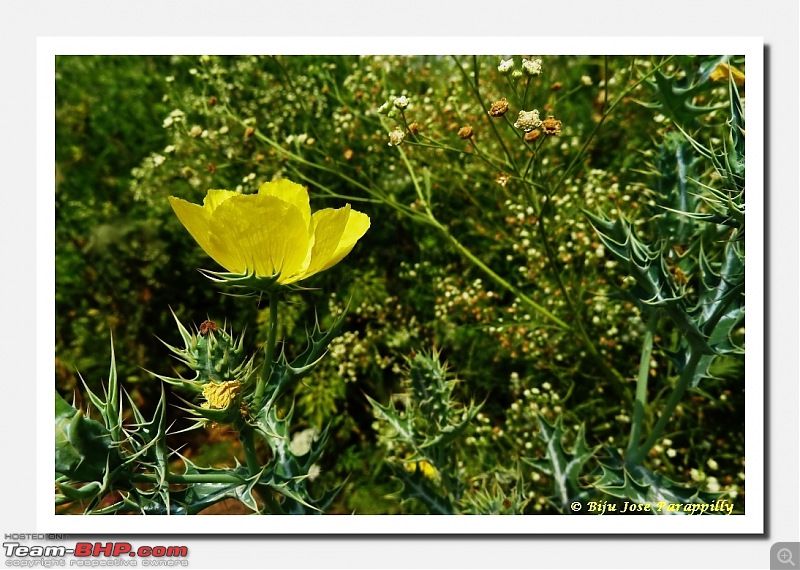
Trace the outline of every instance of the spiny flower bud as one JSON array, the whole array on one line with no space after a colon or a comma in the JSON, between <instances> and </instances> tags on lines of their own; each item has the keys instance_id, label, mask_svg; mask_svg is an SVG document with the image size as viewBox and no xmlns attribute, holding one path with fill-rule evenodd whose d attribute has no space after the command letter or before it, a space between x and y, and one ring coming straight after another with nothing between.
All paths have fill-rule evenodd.
<instances>
[{"instance_id":1,"label":"spiny flower bud","mask_svg":"<svg viewBox=\"0 0 800 570\"><path fill-rule=\"evenodd\" d=\"M169 383L186 387L190 387L196 391L200 391L201 387L210 382L245 381L252 372L252 358L248 358L244 353L243 337L234 338L231 333L210 320L205 321L198 327L196 335L187 330L175 316L184 345L182 349L164 343L185 365L196 373L194 378L171 378L159 375L155 375Z\"/></svg>"}]
</instances>

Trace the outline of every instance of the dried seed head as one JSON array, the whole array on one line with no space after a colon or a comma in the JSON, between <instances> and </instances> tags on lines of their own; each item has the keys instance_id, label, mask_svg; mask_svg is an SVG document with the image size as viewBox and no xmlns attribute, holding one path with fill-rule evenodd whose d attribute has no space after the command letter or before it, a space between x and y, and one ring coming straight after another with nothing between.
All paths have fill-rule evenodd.
<instances>
[{"instance_id":1,"label":"dried seed head","mask_svg":"<svg viewBox=\"0 0 800 570\"><path fill-rule=\"evenodd\" d=\"M211 332L218 330L218 325L214 321L210 320L206 320L199 326L199 332L201 335L205 335Z\"/></svg>"},{"instance_id":2,"label":"dried seed head","mask_svg":"<svg viewBox=\"0 0 800 570\"><path fill-rule=\"evenodd\" d=\"M562 122L556 119L552 116L549 116L548 118L541 122L541 126L544 131L545 135L559 135L561 132L561 128Z\"/></svg>"},{"instance_id":3,"label":"dried seed head","mask_svg":"<svg viewBox=\"0 0 800 570\"><path fill-rule=\"evenodd\" d=\"M506 98L503 98L498 101L494 102L491 106L489 110L489 115L493 117L500 117L504 115L508 110L508 102Z\"/></svg>"},{"instance_id":4,"label":"dried seed head","mask_svg":"<svg viewBox=\"0 0 800 570\"><path fill-rule=\"evenodd\" d=\"M468 125L465 126L460 128L458 132L458 136L462 139L469 139L473 136L474 132L472 127Z\"/></svg>"},{"instance_id":5,"label":"dried seed head","mask_svg":"<svg viewBox=\"0 0 800 570\"><path fill-rule=\"evenodd\" d=\"M535 129L525 133L524 138L525 142L533 142L537 140L542 135L542 131L538 129Z\"/></svg>"},{"instance_id":6,"label":"dried seed head","mask_svg":"<svg viewBox=\"0 0 800 570\"><path fill-rule=\"evenodd\" d=\"M244 136L247 138L252 137L255 132L255 127L251 126L247 126L245 130Z\"/></svg>"},{"instance_id":7,"label":"dried seed head","mask_svg":"<svg viewBox=\"0 0 800 570\"><path fill-rule=\"evenodd\" d=\"M414 121L408 125L408 130L410 134L415 135L421 130L420 126L418 122Z\"/></svg>"}]
</instances>

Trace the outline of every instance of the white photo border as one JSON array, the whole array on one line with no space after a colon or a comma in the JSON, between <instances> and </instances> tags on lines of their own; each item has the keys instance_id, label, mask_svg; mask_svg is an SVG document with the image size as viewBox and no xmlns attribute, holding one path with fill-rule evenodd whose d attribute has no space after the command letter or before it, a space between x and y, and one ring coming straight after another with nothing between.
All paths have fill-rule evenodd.
<instances>
[{"instance_id":1,"label":"white photo border","mask_svg":"<svg viewBox=\"0 0 800 570\"><path fill-rule=\"evenodd\" d=\"M740 534L763 534L765 530L765 483L764 398L765 393L764 300L765 279L764 44L761 37L506 37L265 37L261 38L41 37L37 39L37 202L36 283L37 309L37 469L36 532L57 533L68 527L70 533L178 534L363 535L508 535L655 534L659 535ZM276 54L442 54L445 47L448 54L494 54L583 55L587 54L626 55L732 54L746 57L748 90L747 94L746 185L748 189L745 284L747 292L745 383L745 438L747 507L744 515L718 516L580 516L554 515L507 516L468 516L364 515L352 516L260 517L236 515L194 516L93 516L55 515L53 500L53 381L51 361L55 331L54 186L55 126L55 55L73 55Z\"/></svg>"}]
</instances>

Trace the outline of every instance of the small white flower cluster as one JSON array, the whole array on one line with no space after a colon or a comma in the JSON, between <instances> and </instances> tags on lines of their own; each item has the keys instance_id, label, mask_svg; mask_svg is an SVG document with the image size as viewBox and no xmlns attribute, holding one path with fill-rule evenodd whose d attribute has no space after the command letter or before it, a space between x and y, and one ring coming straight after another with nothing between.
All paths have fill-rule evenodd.
<instances>
[{"instance_id":1,"label":"small white flower cluster","mask_svg":"<svg viewBox=\"0 0 800 570\"><path fill-rule=\"evenodd\" d=\"M395 98L393 102L394 107L400 110L403 110L407 108L409 104L409 98L403 94L402 96Z\"/></svg>"},{"instance_id":2,"label":"small white flower cluster","mask_svg":"<svg viewBox=\"0 0 800 570\"><path fill-rule=\"evenodd\" d=\"M308 133L302 133L297 135L291 135L287 136L285 140L287 144L291 144L295 143L298 145L313 145L315 141L314 137L309 137Z\"/></svg>"},{"instance_id":3,"label":"small white flower cluster","mask_svg":"<svg viewBox=\"0 0 800 570\"><path fill-rule=\"evenodd\" d=\"M531 76L539 76L542 72L542 59L523 59L522 64L522 68L524 73Z\"/></svg>"},{"instance_id":4,"label":"small white flower cluster","mask_svg":"<svg viewBox=\"0 0 800 570\"><path fill-rule=\"evenodd\" d=\"M539 127L542 123L538 110L535 109L531 111L520 111L517 120L514 124L515 127L527 132Z\"/></svg>"},{"instance_id":5,"label":"small white flower cluster","mask_svg":"<svg viewBox=\"0 0 800 570\"><path fill-rule=\"evenodd\" d=\"M507 60L501 60L498 66L498 71L503 74L508 73L514 66L514 61L512 57Z\"/></svg>"},{"instance_id":6,"label":"small white flower cluster","mask_svg":"<svg viewBox=\"0 0 800 570\"><path fill-rule=\"evenodd\" d=\"M396 129L389 134L389 141L388 146L399 146L403 141L405 137L405 133L400 129Z\"/></svg>"},{"instance_id":7,"label":"small white flower cluster","mask_svg":"<svg viewBox=\"0 0 800 570\"><path fill-rule=\"evenodd\" d=\"M542 72L542 60L538 58L534 59L523 58L521 66L521 69L514 69L514 58L510 58L506 60L501 59L497 69L502 74L507 74L511 71L511 77L515 78L519 78L524 75L533 76L539 76Z\"/></svg>"},{"instance_id":8,"label":"small white flower cluster","mask_svg":"<svg viewBox=\"0 0 800 570\"><path fill-rule=\"evenodd\" d=\"M179 109L175 109L171 111L167 118L164 119L163 123L163 127L167 128L173 125L173 124L181 121L185 115L183 111Z\"/></svg>"},{"instance_id":9,"label":"small white flower cluster","mask_svg":"<svg viewBox=\"0 0 800 570\"><path fill-rule=\"evenodd\" d=\"M377 109L377 113L391 117L396 116L398 111L402 112L409 107L410 102L410 98L405 95L394 97L390 95L390 99L384 103Z\"/></svg>"}]
</instances>

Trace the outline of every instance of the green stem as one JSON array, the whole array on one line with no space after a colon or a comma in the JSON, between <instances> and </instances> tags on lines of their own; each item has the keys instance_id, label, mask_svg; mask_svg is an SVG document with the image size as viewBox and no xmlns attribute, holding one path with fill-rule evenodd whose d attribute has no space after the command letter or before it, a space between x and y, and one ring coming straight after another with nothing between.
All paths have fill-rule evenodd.
<instances>
[{"instance_id":1,"label":"green stem","mask_svg":"<svg viewBox=\"0 0 800 570\"><path fill-rule=\"evenodd\" d=\"M495 282L516 296L526 305L564 330L570 330L570 326L538 304L532 299L524 294L516 287L496 273L478 258L450 233L446 226L442 225L435 216L421 188L412 166L403 149L397 148L409 174L418 197L431 223L445 235L461 254L468 258L472 263L483 271Z\"/></svg>"},{"instance_id":2,"label":"green stem","mask_svg":"<svg viewBox=\"0 0 800 570\"><path fill-rule=\"evenodd\" d=\"M640 464L652 448L662 435L673 413L687 389L691 380L695 376L696 369L702 356L702 352L696 349L692 351L690 359L668 399L663 411L643 445L627 460L628 464Z\"/></svg>"},{"instance_id":3,"label":"green stem","mask_svg":"<svg viewBox=\"0 0 800 570\"><path fill-rule=\"evenodd\" d=\"M570 327L571 332L576 335L588 352L590 356L601 369L616 380L619 386L625 387L625 377L605 360L598 350L593 341L589 336L583 322L583 316L579 311L561 276L561 272L557 264L555 255L550 246L545 224L546 210L550 205L552 193L545 195L540 211L538 226L540 237L550 269L558 287L562 294L568 309L574 317L574 327Z\"/></svg>"},{"instance_id":4,"label":"green stem","mask_svg":"<svg viewBox=\"0 0 800 570\"><path fill-rule=\"evenodd\" d=\"M258 475L261 469L261 467L257 457L255 449L254 431L251 426L245 425L240 431L239 435L244 450L246 463L249 475L252 477Z\"/></svg>"},{"instance_id":5,"label":"green stem","mask_svg":"<svg viewBox=\"0 0 800 570\"><path fill-rule=\"evenodd\" d=\"M247 466L250 477L257 477L263 468L257 458L255 447L255 430L249 425L245 424L240 431L240 437L243 447ZM275 514L283 512L271 489L266 484L257 483L254 487L269 512Z\"/></svg>"},{"instance_id":6,"label":"green stem","mask_svg":"<svg viewBox=\"0 0 800 570\"><path fill-rule=\"evenodd\" d=\"M269 310L270 308L268 339L265 350L265 360L258 381L253 401L256 407L256 411L260 410L264 403L263 401L266 385L272 374L274 366L274 362L278 324L278 306L279 302L277 293L273 292L269 294Z\"/></svg>"},{"instance_id":7,"label":"green stem","mask_svg":"<svg viewBox=\"0 0 800 570\"><path fill-rule=\"evenodd\" d=\"M563 172L557 183L553 187L554 194L560 189L577 165L583 163L585 153L606 120L620 103L626 99L639 85L647 80L651 75L665 66L674 56L669 56L645 74L637 81L619 94L615 100L609 105L608 100L608 66L607 57L605 60L605 76L606 80L604 88L604 97L602 113L600 119L594 127L578 152Z\"/></svg>"},{"instance_id":8,"label":"green stem","mask_svg":"<svg viewBox=\"0 0 800 570\"><path fill-rule=\"evenodd\" d=\"M654 311L649 321L644 340L641 355L634 406L631 429L626 455L627 461L632 461L636 456L636 451L642 431L642 425L647 402L647 385L650 368L650 363L653 347L655 332L659 319L659 311Z\"/></svg>"},{"instance_id":9,"label":"green stem","mask_svg":"<svg viewBox=\"0 0 800 570\"><path fill-rule=\"evenodd\" d=\"M171 484L179 484L216 483L222 484L235 483L245 484L245 478L234 474L226 473L206 473L184 474L175 474L169 473L166 477L166 481ZM148 474L137 474L132 477L133 482L148 483L159 483L159 476Z\"/></svg>"},{"instance_id":10,"label":"green stem","mask_svg":"<svg viewBox=\"0 0 800 570\"><path fill-rule=\"evenodd\" d=\"M474 82L470 80L466 72L461 65L457 57L452 56L456 66L464 78L465 82L473 93L483 109L485 117L489 117L488 113L488 109L480 93L478 86L479 82L478 75L478 64L475 58L473 60L473 66ZM489 118L489 124L494 132L495 137L503 151L509 164L515 172L518 172L513 156L506 146L503 138L500 134L494 121Z\"/></svg>"}]
</instances>

